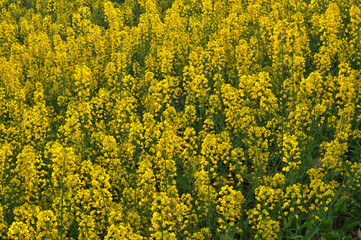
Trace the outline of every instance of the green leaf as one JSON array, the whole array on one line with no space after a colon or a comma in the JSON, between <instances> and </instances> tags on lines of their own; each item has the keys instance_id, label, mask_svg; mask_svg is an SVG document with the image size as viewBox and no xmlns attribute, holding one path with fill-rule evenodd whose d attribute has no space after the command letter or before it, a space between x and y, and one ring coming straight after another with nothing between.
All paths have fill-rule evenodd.
<instances>
[{"instance_id":1,"label":"green leaf","mask_svg":"<svg viewBox=\"0 0 361 240\"><path fill-rule=\"evenodd\" d=\"M301 235L297 235L290 238L291 239L299 239L297 238L302 239L305 237Z\"/></svg>"},{"instance_id":2,"label":"green leaf","mask_svg":"<svg viewBox=\"0 0 361 240\"><path fill-rule=\"evenodd\" d=\"M345 200L340 200L335 203L334 207L335 211L342 212L340 213L345 213L349 210L347 210L347 206L350 200L348 199L343 199Z\"/></svg>"},{"instance_id":3,"label":"green leaf","mask_svg":"<svg viewBox=\"0 0 361 240\"><path fill-rule=\"evenodd\" d=\"M342 229L344 233L348 233L350 231L355 227L361 224L361 219L358 218L358 219L347 220L343 226Z\"/></svg>"},{"instance_id":4,"label":"green leaf","mask_svg":"<svg viewBox=\"0 0 361 240\"><path fill-rule=\"evenodd\" d=\"M332 229L332 220L330 219L323 219L322 223L321 221L320 230L326 232L333 230Z\"/></svg>"},{"instance_id":5,"label":"green leaf","mask_svg":"<svg viewBox=\"0 0 361 240\"><path fill-rule=\"evenodd\" d=\"M342 237L339 232L340 231L335 232L335 231L331 232L330 232L323 234L323 237L328 240L337 240L342 239ZM342 235L344 235L343 232Z\"/></svg>"}]
</instances>

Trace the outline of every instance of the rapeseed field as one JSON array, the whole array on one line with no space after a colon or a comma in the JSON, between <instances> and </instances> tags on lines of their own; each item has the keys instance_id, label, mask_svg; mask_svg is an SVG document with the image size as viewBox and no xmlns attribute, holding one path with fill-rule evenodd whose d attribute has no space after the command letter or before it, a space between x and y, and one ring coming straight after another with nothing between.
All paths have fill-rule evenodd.
<instances>
[{"instance_id":1,"label":"rapeseed field","mask_svg":"<svg viewBox=\"0 0 361 240\"><path fill-rule=\"evenodd\" d=\"M0 239L35 240L65 239L94 240L128 239L185 240L218 239L223 240L246 239L361 239L361 0L0 0Z\"/></svg>"}]
</instances>

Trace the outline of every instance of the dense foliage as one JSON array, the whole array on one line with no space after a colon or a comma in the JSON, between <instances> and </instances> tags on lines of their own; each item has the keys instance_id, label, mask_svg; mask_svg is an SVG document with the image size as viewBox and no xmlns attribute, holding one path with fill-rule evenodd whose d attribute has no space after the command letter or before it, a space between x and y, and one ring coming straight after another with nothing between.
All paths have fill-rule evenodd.
<instances>
[{"instance_id":1,"label":"dense foliage","mask_svg":"<svg viewBox=\"0 0 361 240\"><path fill-rule=\"evenodd\" d=\"M361 107L361 0L106 0L0 0L0 239L306 239L319 238L332 239L351 238L360 222L361 208L360 182L361 178Z\"/></svg>"}]
</instances>

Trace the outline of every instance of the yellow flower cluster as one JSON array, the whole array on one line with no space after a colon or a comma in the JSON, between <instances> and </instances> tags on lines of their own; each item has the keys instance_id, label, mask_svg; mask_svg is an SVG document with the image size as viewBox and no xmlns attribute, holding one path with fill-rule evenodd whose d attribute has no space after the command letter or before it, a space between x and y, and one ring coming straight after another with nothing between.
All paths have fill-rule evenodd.
<instances>
[{"instance_id":1,"label":"yellow flower cluster","mask_svg":"<svg viewBox=\"0 0 361 240\"><path fill-rule=\"evenodd\" d=\"M242 208L245 201L244 197L241 192L233 189L234 188L227 186L222 187L219 193L220 197L217 201L219 204L216 208L221 217L218 219L218 223L220 223L220 227L219 227L218 231L222 231L226 232L230 230L234 225L235 227L236 222L239 221L242 216ZM242 231L242 229L238 228L237 231Z\"/></svg>"}]
</instances>

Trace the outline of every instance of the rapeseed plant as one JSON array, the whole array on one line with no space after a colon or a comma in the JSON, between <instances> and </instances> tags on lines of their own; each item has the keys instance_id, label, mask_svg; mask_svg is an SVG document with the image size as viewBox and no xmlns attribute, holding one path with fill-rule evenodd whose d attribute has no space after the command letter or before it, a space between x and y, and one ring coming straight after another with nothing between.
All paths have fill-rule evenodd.
<instances>
[{"instance_id":1,"label":"rapeseed plant","mask_svg":"<svg viewBox=\"0 0 361 240\"><path fill-rule=\"evenodd\" d=\"M16 1L2 0L0 7L0 239L275 239L314 238L335 239L350 238L360 222L357 215L360 211L361 151L359 140L361 135L360 110L361 13L359 0L329 1L281 0L224 1L220 0L190 0L60 1L40 0Z\"/></svg>"}]
</instances>

